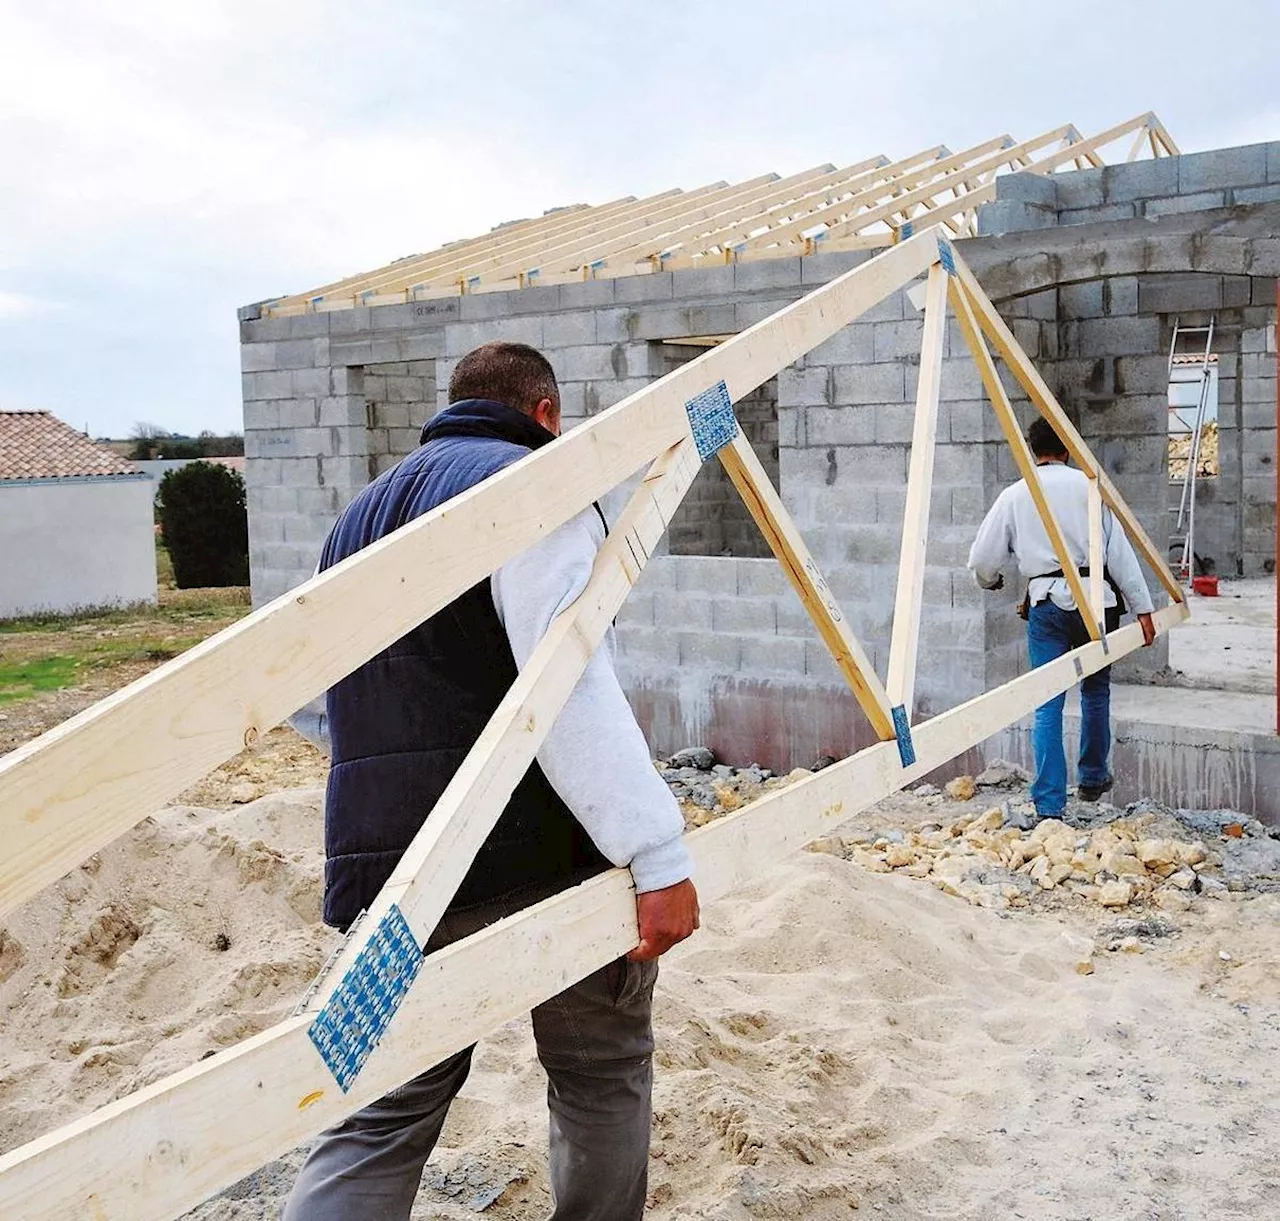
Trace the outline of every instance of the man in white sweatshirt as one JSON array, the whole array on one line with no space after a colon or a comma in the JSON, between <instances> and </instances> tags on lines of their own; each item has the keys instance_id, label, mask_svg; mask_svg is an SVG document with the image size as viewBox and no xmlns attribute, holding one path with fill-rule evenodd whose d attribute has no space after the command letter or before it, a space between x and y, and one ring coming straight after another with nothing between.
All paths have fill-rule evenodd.
<instances>
[{"instance_id":1,"label":"man in white sweatshirt","mask_svg":"<svg viewBox=\"0 0 1280 1221\"><path fill-rule=\"evenodd\" d=\"M590 662L427 945L431 951L611 866L628 867L635 882L639 944L630 952L535 1008L532 1015L537 1052L548 1077L553 1221L639 1221L646 1197L652 1082L651 1003L659 956L698 927L698 905L679 807L658 773L613 669L612 631ZM326 798L325 920L342 929L369 906L553 619L583 592L607 528L594 506L570 520L337 684L327 695L332 764ZM464 356L450 377L450 405L424 426L421 447L359 493L336 522L321 555L325 569L556 439L561 404L553 369L540 352L521 344L491 343ZM407 1221L424 1166L471 1064L469 1047L321 1135L301 1171L283 1216L286 1221Z\"/></svg>"},{"instance_id":2,"label":"man in white sweatshirt","mask_svg":"<svg viewBox=\"0 0 1280 1221\"><path fill-rule=\"evenodd\" d=\"M1024 479L1001 492L978 531L967 562L978 584L985 589L1003 588L1002 568L1012 557L1026 582L1028 652L1032 667L1043 665L1088 642L1088 631ZM1088 476L1068 464L1069 452L1047 420L1038 417L1031 425L1026 436L1036 462L1039 482L1062 530L1072 560L1088 574ZM1103 510L1106 631L1117 628L1124 609L1120 597L1136 615L1148 647L1154 640L1153 603L1131 543L1108 509ZM1110 671L1106 667L1082 680L1078 792L1083 801L1096 801L1114 785L1110 770ZM1067 769L1063 740L1064 693L1036 709L1033 736L1037 773L1030 793L1040 817L1058 816L1066 806Z\"/></svg>"}]
</instances>

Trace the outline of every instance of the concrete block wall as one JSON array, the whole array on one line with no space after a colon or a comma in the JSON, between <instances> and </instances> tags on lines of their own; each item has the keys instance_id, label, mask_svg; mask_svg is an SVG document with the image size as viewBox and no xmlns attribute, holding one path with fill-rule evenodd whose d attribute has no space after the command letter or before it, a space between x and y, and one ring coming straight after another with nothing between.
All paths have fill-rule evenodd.
<instances>
[{"instance_id":1,"label":"concrete block wall","mask_svg":"<svg viewBox=\"0 0 1280 1221\"><path fill-rule=\"evenodd\" d=\"M1044 175L1022 174L997 178L997 199L979 209L978 224L980 235L989 236L1039 228L1166 215L1280 201L1280 145L1279 141Z\"/></svg>"},{"instance_id":2,"label":"concrete block wall","mask_svg":"<svg viewBox=\"0 0 1280 1221\"><path fill-rule=\"evenodd\" d=\"M435 360L367 364L363 369L363 382L367 413L367 448L371 478L396 464L418 446L422 425L436 412Z\"/></svg>"}]
</instances>

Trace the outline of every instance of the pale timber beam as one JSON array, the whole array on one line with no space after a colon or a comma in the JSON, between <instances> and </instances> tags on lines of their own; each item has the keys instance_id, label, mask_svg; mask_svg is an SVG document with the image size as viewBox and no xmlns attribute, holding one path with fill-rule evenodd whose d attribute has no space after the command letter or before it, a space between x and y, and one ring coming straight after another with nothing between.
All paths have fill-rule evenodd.
<instances>
[{"instance_id":1,"label":"pale timber beam","mask_svg":"<svg viewBox=\"0 0 1280 1221\"><path fill-rule=\"evenodd\" d=\"M1103 506L1101 492L1096 478L1089 478L1087 494L1089 549L1089 606L1095 620L1105 629L1105 611L1104 572L1105 564L1103 530Z\"/></svg>"},{"instance_id":2,"label":"pale timber beam","mask_svg":"<svg viewBox=\"0 0 1280 1221\"><path fill-rule=\"evenodd\" d=\"M633 947L637 940L634 895L627 872L618 869L534 906L426 959L397 1019L348 1094L338 1091L307 1038L308 1016L295 1017L0 1157L0 1215L11 1221L171 1221L210 1196ZM913 728L918 762L904 770L893 743L880 743L687 836L702 897L707 904L758 879L788 854L1034 710L1038 705L1142 645L1141 630L1129 624L1108 636L1108 650L1093 642ZM1154 615L1161 633L1187 616L1185 606L1169 606Z\"/></svg>"},{"instance_id":3,"label":"pale timber beam","mask_svg":"<svg viewBox=\"0 0 1280 1221\"><path fill-rule=\"evenodd\" d=\"M1024 352L973 274L960 257L955 257L956 272L983 330L1038 410L1052 423L1077 465L1088 474L1097 479L1104 501L1121 524L1135 547L1151 567L1166 590L1175 601L1183 602L1186 595L1171 571L1163 553L1154 543L1119 493L1106 471L1099 464L1033 364Z\"/></svg>"},{"instance_id":4,"label":"pale timber beam","mask_svg":"<svg viewBox=\"0 0 1280 1221\"><path fill-rule=\"evenodd\" d=\"M227 629L0 760L0 916L43 888L451 601L691 433L686 403L722 379L735 402L925 270L937 259L937 235L931 231L890 248L594 417L535 453L286 594Z\"/></svg>"},{"instance_id":5,"label":"pale timber beam","mask_svg":"<svg viewBox=\"0 0 1280 1221\"><path fill-rule=\"evenodd\" d=\"M748 440L740 431L731 443L719 452L720 460L793 587L880 740L895 737L890 703L870 660L855 634Z\"/></svg>"},{"instance_id":6,"label":"pale timber beam","mask_svg":"<svg viewBox=\"0 0 1280 1221\"><path fill-rule=\"evenodd\" d=\"M886 684L890 705L901 708L908 725L913 711L918 647L937 428L942 356L945 334L948 273L940 263L930 268L926 288L924 321L902 540Z\"/></svg>"}]
</instances>

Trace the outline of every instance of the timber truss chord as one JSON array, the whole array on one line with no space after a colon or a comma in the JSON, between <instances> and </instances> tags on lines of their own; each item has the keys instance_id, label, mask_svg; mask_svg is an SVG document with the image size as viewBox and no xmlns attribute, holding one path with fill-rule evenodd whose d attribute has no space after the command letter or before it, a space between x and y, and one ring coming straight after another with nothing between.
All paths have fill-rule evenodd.
<instances>
[{"instance_id":1,"label":"timber truss chord","mask_svg":"<svg viewBox=\"0 0 1280 1221\"><path fill-rule=\"evenodd\" d=\"M932 225L943 225L953 237L976 234L977 207L996 198L995 176L1005 171L1050 174L1058 169L1104 165L1099 150L1135 133L1127 159L1132 162L1146 145L1153 157L1178 154L1177 146L1155 113L1149 112L1086 138L1070 123L1019 143L1006 133L954 154L941 144L892 163L884 154L838 169L826 164L782 179L770 174L731 186L721 182L686 192L674 190L640 200L628 196L602 205L557 209L540 217L504 225L479 238L452 243L436 251L401 259L386 267L263 305L263 316L270 317L417 301L477 292L498 291L837 250L872 249L890 245Z\"/></svg>"},{"instance_id":2,"label":"timber truss chord","mask_svg":"<svg viewBox=\"0 0 1280 1221\"><path fill-rule=\"evenodd\" d=\"M629 873L613 870L429 956L421 949L706 459L722 462L829 648L880 741L786 790L769 796L687 836L707 902L764 873L772 862L973 746L1143 642L1136 624L1103 634L1100 552L1105 508L1126 531L1173 599L1155 618L1163 632L1188 615L1180 586L948 239L939 226L910 237L574 429L556 441L334 567L0 761L0 915L35 894L170 798L647 463L647 471L601 551L584 593L554 621L357 931L294 1015L262 1033L0 1157L0 1214L8 1221L166 1221L626 951L638 940ZM1035 494L1040 486L995 367L992 348L1063 439L1092 484L1089 557L1071 556L1045 497L1035 500L1093 637L1074 652L937 716L916 722L913 707L945 312L950 303L1018 462ZM882 682L738 425L731 405L920 275L925 277L921 369L887 682ZM1087 588L1077 560L1091 562Z\"/></svg>"}]
</instances>

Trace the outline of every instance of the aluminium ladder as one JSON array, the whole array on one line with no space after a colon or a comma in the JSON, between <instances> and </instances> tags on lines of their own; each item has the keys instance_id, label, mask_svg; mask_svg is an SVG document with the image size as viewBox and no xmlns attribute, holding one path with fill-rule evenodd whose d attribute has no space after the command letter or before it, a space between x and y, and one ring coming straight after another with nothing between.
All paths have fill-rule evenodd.
<instances>
[{"instance_id":1,"label":"aluminium ladder","mask_svg":"<svg viewBox=\"0 0 1280 1221\"><path fill-rule=\"evenodd\" d=\"M1182 327L1176 316L1168 364L1168 378L1172 387L1174 365L1189 366L1189 361L1178 362L1176 357L1196 354L1179 352L1179 339L1192 335L1205 334L1204 350L1200 357L1200 380L1194 419L1191 429L1186 471L1183 476L1178 515L1174 534L1170 541L1171 552L1181 546L1181 558L1173 567L1180 580L1190 580L1195 562L1194 542L1196 493L1200 450L1208 406L1212 364L1212 344L1216 317L1211 317L1208 326ZM1168 410L1176 416L1177 409L1171 405Z\"/></svg>"}]
</instances>

